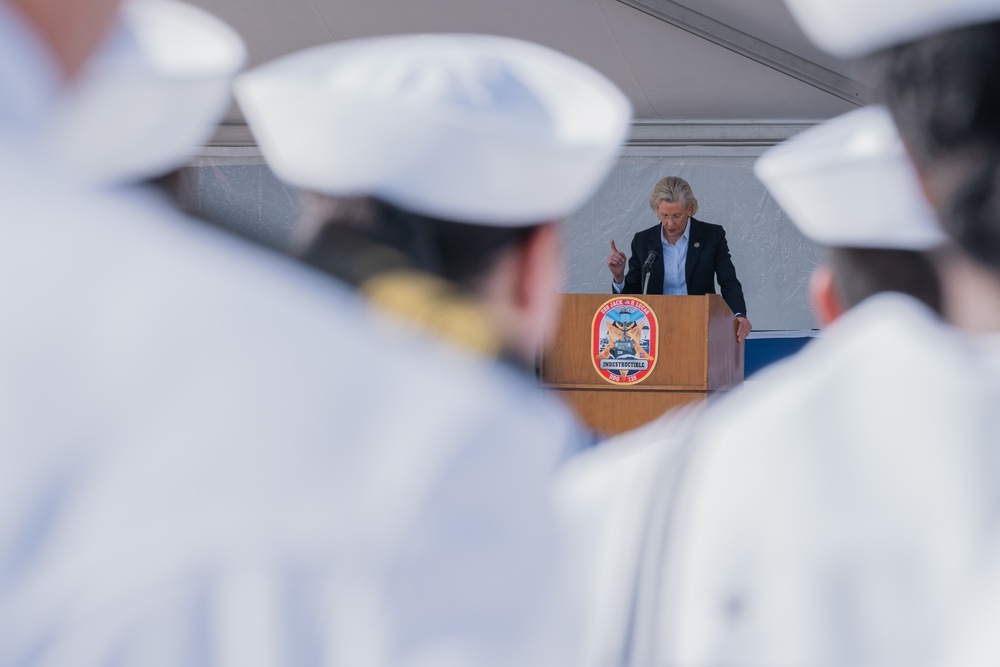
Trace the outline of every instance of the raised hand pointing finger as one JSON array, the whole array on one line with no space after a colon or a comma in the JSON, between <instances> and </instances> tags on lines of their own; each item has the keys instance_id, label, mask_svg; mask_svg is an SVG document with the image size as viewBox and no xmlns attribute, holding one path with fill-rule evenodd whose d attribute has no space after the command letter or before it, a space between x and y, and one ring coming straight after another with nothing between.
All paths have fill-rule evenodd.
<instances>
[{"instance_id":1,"label":"raised hand pointing finger","mask_svg":"<svg viewBox=\"0 0 1000 667\"><path fill-rule=\"evenodd\" d=\"M613 239L610 242L611 253L607 260L607 265L612 274L615 283L620 283L624 280L625 266L627 258L624 253L618 250Z\"/></svg>"}]
</instances>

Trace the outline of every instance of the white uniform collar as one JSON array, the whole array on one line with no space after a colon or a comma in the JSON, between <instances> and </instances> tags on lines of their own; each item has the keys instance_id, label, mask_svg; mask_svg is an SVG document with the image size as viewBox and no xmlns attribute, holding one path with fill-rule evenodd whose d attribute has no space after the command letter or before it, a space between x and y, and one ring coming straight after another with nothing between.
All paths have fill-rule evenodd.
<instances>
[{"instance_id":1,"label":"white uniform collar","mask_svg":"<svg viewBox=\"0 0 1000 667\"><path fill-rule=\"evenodd\" d=\"M801 393L803 386L813 386L816 377L844 377L853 382L849 376L870 362L876 365L883 363L885 355L912 359L914 368L929 363L924 357L928 350L939 350L938 362L960 349L969 350L967 338L945 323L927 306L912 296L891 292L883 292L869 297L850 309L826 328L820 341L807 347L795 356L765 369L755 380L785 379L774 384L770 391L776 394L786 394L805 401Z\"/></svg>"},{"instance_id":2,"label":"white uniform collar","mask_svg":"<svg viewBox=\"0 0 1000 667\"><path fill-rule=\"evenodd\" d=\"M867 298L849 310L828 327L827 334L831 333L838 329L857 328L867 330L873 320L884 321L896 323L903 322L914 325L919 319L921 328L939 331L952 331L933 311L915 297L896 292L881 292Z\"/></svg>"}]
</instances>

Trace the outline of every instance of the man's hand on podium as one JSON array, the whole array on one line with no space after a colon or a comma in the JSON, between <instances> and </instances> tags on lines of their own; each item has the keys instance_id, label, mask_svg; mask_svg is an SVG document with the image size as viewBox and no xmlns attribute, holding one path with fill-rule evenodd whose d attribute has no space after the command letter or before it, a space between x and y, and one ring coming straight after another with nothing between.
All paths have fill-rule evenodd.
<instances>
[{"instance_id":1,"label":"man's hand on podium","mask_svg":"<svg viewBox=\"0 0 1000 667\"><path fill-rule=\"evenodd\" d=\"M614 283L620 284L624 281L626 261L627 261L626 255L616 248L614 240L611 240L610 245L611 249L611 253L607 260L607 265L613 276Z\"/></svg>"},{"instance_id":2,"label":"man's hand on podium","mask_svg":"<svg viewBox=\"0 0 1000 667\"><path fill-rule=\"evenodd\" d=\"M743 343L753 328L750 322L746 317L740 316L735 317L735 331L738 342Z\"/></svg>"}]
</instances>

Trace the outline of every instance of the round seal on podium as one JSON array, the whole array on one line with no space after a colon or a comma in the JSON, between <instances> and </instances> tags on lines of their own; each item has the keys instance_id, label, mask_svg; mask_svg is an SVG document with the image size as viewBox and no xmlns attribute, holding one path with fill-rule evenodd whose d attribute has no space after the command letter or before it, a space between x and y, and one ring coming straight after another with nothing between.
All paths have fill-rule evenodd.
<instances>
[{"instance_id":1,"label":"round seal on podium","mask_svg":"<svg viewBox=\"0 0 1000 667\"><path fill-rule=\"evenodd\" d=\"M593 322L591 335L592 361L597 372L608 382L620 386L631 385L642 381L653 371L658 354L658 324L655 315L648 304L639 299L623 296L619 296L605 302L596 312Z\"/></svg>"}]
</instances>

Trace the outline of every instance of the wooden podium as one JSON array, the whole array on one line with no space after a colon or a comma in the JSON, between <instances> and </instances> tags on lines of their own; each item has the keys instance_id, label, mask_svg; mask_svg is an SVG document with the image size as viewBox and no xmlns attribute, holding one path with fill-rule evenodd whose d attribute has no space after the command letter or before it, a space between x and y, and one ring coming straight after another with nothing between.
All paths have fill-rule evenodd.
<instances>
[{"instance_id":1,"label":"wooden podium","mask_svg":"<svg viewBox=\"0 0 1000 667\"><path fill-rule=\"evenodd\" d=\"M630 430L654 419L670 409L683 404L706 399L712 394L742 384L744 371L743 344L736 341L733 314L720 295L685 296L585 294L566 294L564 298L562 313L554 342L543 352L540 361L540 379L543 387L556 392L572 407L583 421L599 432L613 434ZM655 313L655 325L644 326L643 336L656 326L655 362L640 381L631 383L608 380L598 368L600 357L595 351L608 346L608 339L595 332L606 331L594 320L603 305L621 299L640 299ZM604 371L610 376L628 371ZM642 338L644 347L651 344Z\"/></svg>"}]
</instances>

